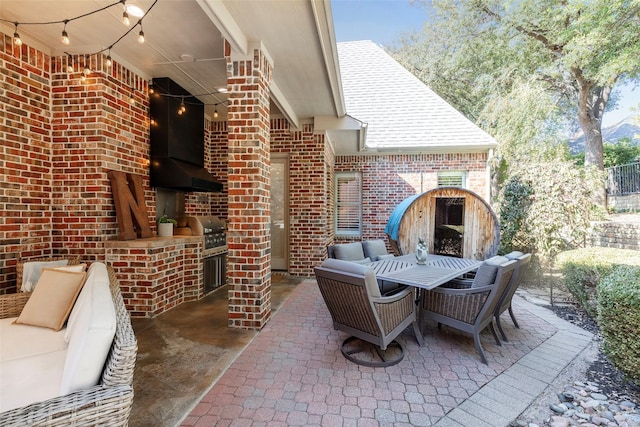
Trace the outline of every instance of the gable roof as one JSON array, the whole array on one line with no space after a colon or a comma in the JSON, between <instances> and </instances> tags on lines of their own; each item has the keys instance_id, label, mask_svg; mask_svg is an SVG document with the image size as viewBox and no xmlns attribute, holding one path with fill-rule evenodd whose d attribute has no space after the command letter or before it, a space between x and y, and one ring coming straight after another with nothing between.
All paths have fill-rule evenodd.
<instances>
[{"instance_id":1,"label":"gable roof","mask_svg":"<svg viewBox=\"0 0 640 427\"><path fill-rule=\"evenodd\" d=\"M366 149L386 151L484 151L496 147L497 141L454 108L372 41L338 42L338 54L347 114L367 124L366 139Z\"/></svg>"}]
</instances>

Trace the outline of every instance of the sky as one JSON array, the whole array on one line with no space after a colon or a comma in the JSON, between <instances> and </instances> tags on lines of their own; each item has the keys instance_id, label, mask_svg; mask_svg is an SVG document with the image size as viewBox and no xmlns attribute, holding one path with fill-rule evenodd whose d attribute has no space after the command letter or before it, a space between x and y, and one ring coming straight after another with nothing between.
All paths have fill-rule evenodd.
<instances>
[{"instance_id":1,"label":"sky","mask_svg":"<svg viewBox=\"0 0 640 427\"><path fill-rule=\"evenodd\" d=\"M419 30L428 16L426 9L418 4L413 4L408 0L331 0L334 27L337 42L367 40L371 40L383 46L391 46L400 39L402 35ZM639 111L632 112L631 108L638 108L640 104L640 84L639 87L621 86L621 98L617 109L605 113L603 119L603 126L607 127L618 123L631 115L636 116L640 113Z\"/></svg>"}]
</instances>

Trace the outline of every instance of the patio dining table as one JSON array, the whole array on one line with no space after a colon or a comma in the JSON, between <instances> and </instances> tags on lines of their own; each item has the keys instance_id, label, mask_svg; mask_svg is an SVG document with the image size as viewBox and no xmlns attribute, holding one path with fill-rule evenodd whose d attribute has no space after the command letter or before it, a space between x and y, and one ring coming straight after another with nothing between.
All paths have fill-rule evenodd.
<instances>
[{"instance_id":1,"label":"patio dining table","mask_svg":"<svg viewBox=\"0 0 640 427\"><path fill-rule=\"evenodd\" d=\"M483 261L439 255L429 254L425 264L418 264L414 254L409 254L401 256L374 262L369 264L374 270L378 280L383 280L416 287L421 289L430 290L468 272L477 269Z\"/></svg>"}]
</instances>

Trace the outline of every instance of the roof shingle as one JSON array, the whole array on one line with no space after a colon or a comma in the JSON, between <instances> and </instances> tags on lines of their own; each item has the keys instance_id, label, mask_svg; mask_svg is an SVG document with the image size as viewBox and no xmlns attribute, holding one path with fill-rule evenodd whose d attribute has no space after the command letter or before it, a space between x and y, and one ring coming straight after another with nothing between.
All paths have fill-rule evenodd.
<instances>
[{"instance_id":1,"label":"roof shingle","mask_svg":"<svg viewBox=\"0 0 640 427\"><path fill-rule=\"evenodd\" d=\"M485 150L496 146L496 141L434 92L376 44L372 41L338 42L338 51L346 109L348 114L368 124L366 142L367 148L388 150L399 149L442 149L447 151L466 150Z\"/></svg>"}]
</instances>

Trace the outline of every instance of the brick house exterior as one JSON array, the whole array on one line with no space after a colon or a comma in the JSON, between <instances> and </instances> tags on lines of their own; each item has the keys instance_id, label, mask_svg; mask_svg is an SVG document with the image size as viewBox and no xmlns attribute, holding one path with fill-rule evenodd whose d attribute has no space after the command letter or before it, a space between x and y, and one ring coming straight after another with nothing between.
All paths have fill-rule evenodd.
<instances>
[{"instance_id":1,"label":"brick house exterior","mask_svg":"<svg viewBox=\"0 0 640 427\"><path fill-rule=\"evenodd\" d=\"M197 285L202 279L202 242L177 238L169 244L144 239L123 247L116 241L118 228L108 172L114 170L143 176L145 201L154 231L156 190L149 185L149 108L147 79L117 63L107 68L101 56L90 56L93 72L84 82L78 72L66 73L67 57L51 57L29 45L15 46L10 35L0 34L0 210L0 293L15 292L17 260L57 255L77 255L87 261L103 260L115 267L128 308L133 316L154 316L186 301L203 297ZM454 168L468 171L468 188L487 196L489 150L410 152L344 153L309 121L295 128L285 118L269 115L269 95L270 63L258 48L242 59L227 51L230 102L228 121L205 120L205 166L224 186L223 193L187 193L186 214L217 215L229 220L228 244L229 326L260 329L270 318L269 166L271 154L286 155L289 161L289 274L309 277L326 256L326 246L336 241L333 221L334 173L355 170L363 173L363 239L384 238L384 226L395 205L408 196L433 188L438 171Z\"/></svg>"}]
</instances>

